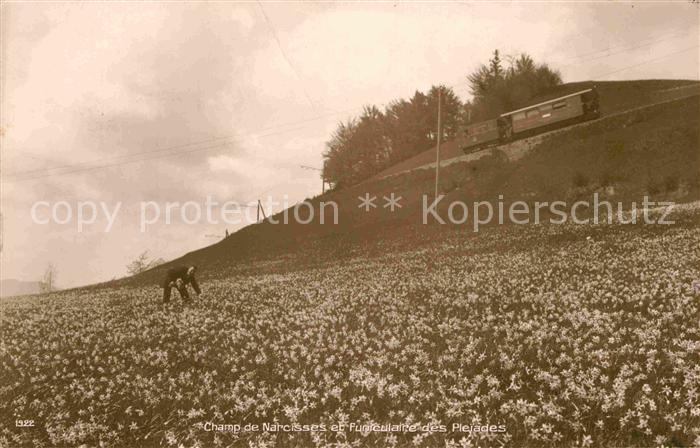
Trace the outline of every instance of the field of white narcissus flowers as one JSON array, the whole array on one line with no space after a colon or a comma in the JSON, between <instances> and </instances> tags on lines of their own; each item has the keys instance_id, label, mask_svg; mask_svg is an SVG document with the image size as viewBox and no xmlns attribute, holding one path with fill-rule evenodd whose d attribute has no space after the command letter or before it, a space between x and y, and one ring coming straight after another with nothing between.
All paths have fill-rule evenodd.
<instances>
[{"instance_id":1,"label":"field of white narcissus flowers","mask_svg":"<svg viewBox=\"0 0 700 448\"><path fill-rule=\"evenodd\" d=\"M70 291L39 298L20 298L3 301L0 354L0 446L186 446L474 447L479 446L700 446L700 227L691 221L676 226L508 226L490 229L476 236L468 232L454 232L431 244L372 257L357 257L322 266L230 276L210 265L202 270L203 299L189 306L160 304L161 289L150 287ZM287 425L286 430L212 431L212 425L273 424ZM350 425L419 425L416 431L349 430ZM503 425L504 431L483 431L483 425ZM314 423L326 431L296 431ZM16 427L16 420L33 420L33 427Z\"/></svg>"}]
</instances>

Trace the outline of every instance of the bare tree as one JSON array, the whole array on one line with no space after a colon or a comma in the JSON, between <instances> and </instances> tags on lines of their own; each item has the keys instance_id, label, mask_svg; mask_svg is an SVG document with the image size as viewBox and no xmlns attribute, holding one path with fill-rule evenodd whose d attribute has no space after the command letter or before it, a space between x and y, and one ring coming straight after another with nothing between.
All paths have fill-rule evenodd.
<instances>
[{"instance_id":1,"label":"bare tree","mask_svg":"<svg viewBox=\"0 0 700 448\"><path fill-rule=\"evenodd\" d=\"M40 289L41 293L49 293L53 291L57 290L56 284L57 270L53 263L49 263L44 273L42 281L40 283Z\"/></svg>"},{"instance_id":2,"label":"bare tree","mask_svg":"<svg viewBox=\"0 0 700 448\"><path fill-rule=\"evenodd\" d=\"M149 259L148 251L144 251L133 261L127 265L127 272L131 275L135 275L157 266L166 262L163 258L153 259Z\"/></svg>"}]
</instances>

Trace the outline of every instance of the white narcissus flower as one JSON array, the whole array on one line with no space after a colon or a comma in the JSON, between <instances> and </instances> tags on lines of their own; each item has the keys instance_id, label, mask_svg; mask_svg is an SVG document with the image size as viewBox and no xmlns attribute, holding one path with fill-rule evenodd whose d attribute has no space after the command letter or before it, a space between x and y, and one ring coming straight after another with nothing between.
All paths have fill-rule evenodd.
<instances>
[{"instance_id":1,"label":"white narcissus flower","mask_svg":"<svg viewBox=\"0 0 700 448\"><path fill-rule=\"evenodd\" d=\"M650 422L666 422L674 432L682 431L688 418L698 418L693 359L699 345L697 332L686 317L700 310L689 294L688 279L697 274L687 265L698 257L686 244L700 237L698 229L677 228L641 237L638 233L596 234L596 245L581 244L583 228L565 228L578 237L557 242L553 251L548 237L561 234L562 229L503 228L471 238L451 237L441 242L428 241L420 250L384 251L378 256L289 271L274 262L255 262L256 274L232 278L222 269L219 280L206 281L212 300L181 310L155 308L149 287L62 293L65 297L42 307L24 303L22 308L3 307L3 340L8 341L2 367L21 372L10 384L13 409L36 412L47 423L44 445L80 445L82 432L122 446L125 426L138 441L159 424L162 439L153 444L213 446L232 434L201 431L205 422L227 423L245 418L258 421L324 419L324 423L401 421L435 423L457 420L465 424L506 423L507 433L487 436L473 432L464 440L479 446L480 437L509 445L524 445L523 434L536 435L539 441L563 446L608 444L609 421L623 437L644 430L644 444L658 443ZM449 434L419 438L423 446L454 443L463 435ZM65 409L84 410L83 420L94 416L96 421L74 426L76 415ZM251 435L251 446L272 445L266 434ZM313 443L333 443L332 434L316 433ZM346 430L342 443L357 444L360 436ZM409 443L415 435L397 434L396 446ZM188 418L193 420L191 434L181 429ZM586 416L596 415L593 432ZM524 240L538 243L523 247Z\"/></svg>"}]
</instances>

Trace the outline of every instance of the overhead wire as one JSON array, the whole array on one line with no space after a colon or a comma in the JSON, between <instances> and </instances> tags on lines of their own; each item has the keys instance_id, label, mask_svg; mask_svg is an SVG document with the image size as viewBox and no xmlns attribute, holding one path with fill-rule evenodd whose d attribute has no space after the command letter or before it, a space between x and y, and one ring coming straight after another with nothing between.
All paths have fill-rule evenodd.
<instances>
[{"instance_id":1,"label":"overhead wire","mask_svg":"<svg viewBox=\"0 0 700 448\"><path fill-rule=\"evenodd\" d=\"M225 144L233 143L237 138L254 137L264 137L302 129L305 126L297 126L269 133L259 133L265 130L275 130L295 125L306 124L325 118L356 111L362 108L358 107L321 115L307 119L268 127L252 133L237 133L227 137L221 137L146 151L135 152L121 155L52 167L7 173L10 178L3 177L3 181L15 181L35 179L49 176L31 176L26 178L23 176L39 173L61 175L101 168L112 167L131 163L170 157L218 148ZM154 154L167 153L160 156L141 158L105 165L91 166L81 169L69 170L75 168L85 165L92 165L122 159ZM218 145L184 151L174 151L179 149L206 144L212 144L216 142L222 143ZM47 172L66 169L70 169L59 173L49 173Z\"/></svg>"},{"instance_id":2,"label":"overhead wire","mask_svg":"<svg viewBox=\"0 0 700 448\"><path fill-rule=\"evenodd\" d=\"M146 151L131 153L94 160L81 162L54 167L7 173L11 177L4 176L2 182L18 182L56 176L90 171L169 157L175 157L205 151L209 151L223 147L234 142L236 138L256 136L263 137L302 129L303 125L267 134L252 133L248 134L236 133L230 136L226 136ZM612 71L596 75L593 78L601 78L632 68L654 62L699 47L695 45L678 51L620 68ZM361 110L364 106L321 115L307 119L264 128L272 130L294 125L307 123L331 116ZM629 51L644 46L651 45L671 38L667 37L663 39L657 39L641 46L631 47L618 52ZM441 84L446 87L458 88L467 85L467 81L453 83ZM175 150L201 145L214 144L209 146L199 147L184 151ZM155 157L133 158L143 155L159 154L166 153ZM102 163L121 159L132 159L114 163ZM393 101L389 101L379 106L386 106ZM67 170L57 173L50 173L58 170ZM77 168L86 165L94 165L99 165ZM44 173L35 176L31 174Z\"/></svg>"},{"instance_id":3,"label":"overhead wire","mask_svg":"<svg viewBox=\"0 0 700 448\"><path fill-rule=\"evenodd\" d=\"M262 3L258 0L257 1L258 5L262 13L264 19L269 28L274 39L280 52L290 68L291 68L297 79L300 85L301 89L310 105L315 112L316 110L316 106L314 102L305 87L302 79L298 71L294 65L291 61L283 47L275 29L266 13Z\"/></svg>"},{"instance_id":4,"label":"overhead wire","mask_svg":"<svg viewBox=\"0 0 700 448\"><path fill-rule=\"evenodd\" d=\"M546 62L559 67L568 67L576 64L570 61L586 62L592 60L600 59L633 50L649 46L683 36L686 31L691 28L697 28L697 24L686 24L681 28L669 33L664 33L657 36L653 36L643 39L633 46L629 47L627 43L607 48L598 49L591 52L576 55L572 57ZM468 87L468 80L463 80L452 83L444 84L445 86L454 88L461 87Z\"/></svg>"},{"instance_id":5,"label":"overhead wire","mask_svg":"<svg viewBox=\"0 0 700 448\"><path fill-rule=\"evenodd\" d=\"M648 44L644 44L644 46L655 43L661 40L666 40L665 36L674 36L679 34L690 28L698 28L697 24L688 23L680 27L672 27L675 29L670 32L665 32L657 36L649 36L636 43L644 42L652 39L652 42ZM554 63L564 63L573 60L581 60L589 56L596 55L596 54L612 50L629 45L628 43L621 43L623 44L612 46L614 47L601 48L585 53L578 54L558 61L555 60Z\"/></svg>"},{"instance_id":6,"label":"overhead wire","mask_svg":"<svg viewBox=\"0 0 700 448\"><path fill-rule=\"evenodd\" d=\"M586 62L599 59L605 58L630 51L646 47L677 38L679 36L683 36L683 32L677 32L662 39L656 39L646 43L630 47L626 47L618 50L619 47L614 47L610 49L601 50L601 51L597 53L605 53L596 56L579 59L575 59L577 64L581 62ZM572 62L567 64L560 65L560 67L568 67L576 64ZM609 52L614 49L616 51Z\"/></svg>"},{"instance_id":7,"label":"overhead wire","mask_svg":"<svg viewBox=\"0 0 700 448\"><path fill-rule=\"evenodd\" d=\"M666 54L659 57L654 58L630 65L605 73L596 75L595 78L600 78L636 67L659 61L664 59L668 57L683 53L691 50L700 47L700 43L690 47L685 48L681 50Z\"/></svg>"}]
</instances>

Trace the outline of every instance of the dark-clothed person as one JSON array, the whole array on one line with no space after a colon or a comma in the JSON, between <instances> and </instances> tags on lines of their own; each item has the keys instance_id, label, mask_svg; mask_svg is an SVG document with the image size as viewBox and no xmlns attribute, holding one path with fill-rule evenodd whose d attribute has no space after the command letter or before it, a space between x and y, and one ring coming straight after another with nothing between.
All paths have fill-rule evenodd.
<instances>
[{"instance_id":1,"label":"dark-clothed person","mask_svg":"<svg viewBox=\"0 0 700 448\"><path fill-rule=\"evenodd\" d=\"M196 266L182 266L169 269L162 285L164 289L163 298L163 303L168 303L171 295L171 290L174 286L178 290L183 300L187 301L191 300L186 286L190 283L197 294L201 294L201 290L197 281L195 275L197 269Z\"/></svg>"}]
</instances>

